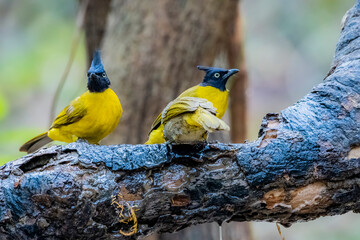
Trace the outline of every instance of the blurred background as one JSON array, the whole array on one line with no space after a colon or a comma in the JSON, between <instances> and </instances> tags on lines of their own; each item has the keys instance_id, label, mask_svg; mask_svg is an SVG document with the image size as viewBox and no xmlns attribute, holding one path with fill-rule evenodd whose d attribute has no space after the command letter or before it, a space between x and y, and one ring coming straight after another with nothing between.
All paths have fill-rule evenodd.
<instances>
[{"instance_id":1,"label":"blurred background","mask_svg":"<svg viewBox=\"0 0 360 240\"><path fill-rule=\"evenodd\" d=\"M246 139L256 140L262 117L269 112L277 112L299 100L324 78L329 69L340 32L340 23L343 15L356 2L352 0L256 0L242 0L238 10L241 17L242 33L245 64L248 75L246 94L247 104L247 128ZM55 92L69 57L71 45L77 30L76 21L80 2L74 0L52 1L37 0L25 1L0 0L0 165L25 155L17 151L19 146L32 137L46 130L50 124L50 110ZM350 213L342 216L328 217L307 223L298 223L282 231L287 240L314 239L341 239L345 240L360 239L360 216ZM57 100L55 112L57 113L73 99L86 90L86 80L85 75L88 65L87 48L85 34L82 34L68 78ZM112 75L121 76L129 82L134 73L119 72L116 66L107 67L106 63L111 61L112 51L123 39L118 34L116 39L105 32L104 48L105 66L112 81ZM281 239L274 223L252 223L251 227L254 240ZM172 98L185 89L201 81L200 75L196 75L173 92L162 91L164 102ZM143 135L134 140L112 136L105 143L120 143L124 142L139 143L143 140ZM133 87L125 84L124 88L117 91L122 102L126 102L124 95ZM135 50L151 54L150 50L136 46L123 51L128 54ZM214 59L221 66L225 66L221 51ZM113 18L110 13L108 26L117 26L119 20ZM192 64L194 68L186 69L190 76L196 73L195 64L205 64L200 62ZM131 28L119 32L127 35L129 31L142 31ZM154 104L154 112L161 110L163 106ZM144 124L144 131L150 127L149 123ZM116 77L113 85L118 88ZM147 16L149 22L154 21ZM219 15L222 9L218 7ZM188 52L193 50L188 46ZM160 81L156 84L166 84Z\"/></svg>"}]
</instances>

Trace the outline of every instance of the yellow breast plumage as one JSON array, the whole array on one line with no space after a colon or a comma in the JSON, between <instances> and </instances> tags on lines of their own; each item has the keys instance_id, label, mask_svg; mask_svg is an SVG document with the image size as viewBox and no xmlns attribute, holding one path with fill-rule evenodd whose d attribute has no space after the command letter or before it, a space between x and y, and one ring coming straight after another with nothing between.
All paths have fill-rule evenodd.
<instances>
[{"instance_id":1,"label":"yellow breast plumage","mask_svg":"<svg viewBox=\"0 0 360 240\"><path fill-rule=\"evenodd\" d=\"M53 140L68 142L74 142L80 138L86 140L90 143L98 143L102 139L113 131L117 125L121 117L123 111L119 100L114 91L109 88L110 82L106 74L102 64L99 51L95 51L93 61L88 73L88 91L83 94L74 100L66 107L62 110L53 123L48 131L39 135L28 141L20 147L20 151L25 151L29 153L34 151Z\"/></svg>"},{"instance_id":2,"label":"yellow breast plumage","mask_svg":"<svg viewBox=\"0 0 360 240\"><path fill-rule=\"evenodd\" d=\"M102 92L98 93L94 92L86 92L76 99L60 113L48 131L48 136L53 140L68 142L76 141L79 138L85 139L90 143L97 143L115 129L121 117L123 111L119 100L115 93L109 88ZM77 121L67 125L68 120L64 122L60 122L64 115L67 118L71 118L73 113L80 119Z\"/></svg>"}]
</instances>

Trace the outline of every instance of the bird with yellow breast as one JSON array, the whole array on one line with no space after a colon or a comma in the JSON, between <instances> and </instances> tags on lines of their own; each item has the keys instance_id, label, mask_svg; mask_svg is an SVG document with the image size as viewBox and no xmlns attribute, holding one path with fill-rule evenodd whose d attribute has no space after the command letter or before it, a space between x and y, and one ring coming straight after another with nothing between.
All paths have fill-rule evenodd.
<instances>
[{"instance_id":1,"label":"bird with yellow breast","mask_svg":"<svg viewBox=\"0 0 360 240\"><path fill-rule=\"evenodd\" d=\"M151 128L148 141L144 144L159 144L167 141L175 143L194 143L207 141L207 133L222 130L229 130L228 125L221 119L225 113L228 103L229 92L226 88L226 83L230 77L240 71L237 69L227 69L211 67L198 66L198 69L207 72L202 82L198 85L188 89L181 94L174 100L168 104L162 112L158 115Z\"/></svg>"},{"instance_id":2,"label":"bird with yellow breast","mask_svg":"<svg viewBox=\"0 0 360 240\"><path fill-rule=\"evenodd\" d=\"M56 118L48 131L41 134L28 141L21 146L19 150L29 153L33 152L54 140L65 142L74 142L81 138L92 144L96 144L113 131L118 124L123 111L119 99L112 89L109 88L110 82L104 69L99 51L95 51L92 63L87 75L88 81L87 85L88 91L75 99L68 106L64 108Z\"/></svg>"}]
</instances>

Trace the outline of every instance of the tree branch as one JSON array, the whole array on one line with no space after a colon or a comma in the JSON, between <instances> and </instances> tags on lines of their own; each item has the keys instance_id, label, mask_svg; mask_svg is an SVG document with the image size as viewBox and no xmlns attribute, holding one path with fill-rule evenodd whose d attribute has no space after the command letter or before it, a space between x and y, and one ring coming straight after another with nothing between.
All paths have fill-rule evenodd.
<instances>
[{"instance_id":1,"label":"tree branch","mask_svg":"<svg viewBox=\"0 0 360 240\"><path fill-rule=\"evenodd\" d=\"M268 114L263 120L258 140L244 144L214 144L193 146L181 145L128 145L98 146L80 142L43 149L0 167L0 239L26 238L71 239L127 238L122 233L131 232L137 224L137 233L130 238L157 232L172 232L194 224L209 222L264 220L279 222L287 226L294 222L311 220L319 217L346 213L350 211L359 212L360 208L360 62L360 0L348 13L336 51L332 69L324 81L297 103L277 114Z\"/></svg>"}]
</instances>

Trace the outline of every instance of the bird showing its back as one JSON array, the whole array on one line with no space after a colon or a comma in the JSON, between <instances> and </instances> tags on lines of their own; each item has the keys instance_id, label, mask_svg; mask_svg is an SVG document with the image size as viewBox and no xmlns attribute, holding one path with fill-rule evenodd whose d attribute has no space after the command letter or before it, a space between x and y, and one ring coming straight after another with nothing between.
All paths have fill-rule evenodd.
<instances>
[{"instance_id":1,"label":"bird showing its back","mask_svg":"<svg viewBox=\"0 0 360 240\"><path fill-rule=\"evenodd\" d=\"M116 127L121 117L123 111L119 100L116 94L109 88L110 82L103 67L99 51L95 51L93 61L88 73L88 91L83 94L74 100L66 107L62 110L53 123L48 131L28 141L20 147L20 151L24 151L29 153L35 151L44 145L54 140L66 142L74 142L80 138L86 140L90 143L97 144L102 139L112 132Z\"/></svg>"},{"instance_id":2,"label":"bird showing its back","mask_svg":"<svg viewBox=\"0 0 360 240\"><path fill-rule=\"evenodd\" d=\"M227 81L231 76L239 71L238 69L228 69L209 67L201 66L197 68L206 72L206 74L203 80L200 84L190 88L186 90L178 96L175 100L178 100L185 97L203 98L210 102L216 110L216 118L222 118L226 111L228 103L229 92L225 86ZM162 117L162 113L160 113L154 122L151 128L148 141L144 144L157 144L165 142L164 133L164 126L161 121Z\"/></svg>"},{"instance_id":3,"label":"bird showing its back","mask_svg":"<svg viewBox=\"0 0 360 240\"><path fill-rule=\"evenodd\" d=\"M170 102L167 107L163 110L161 123L164 127L163 131L165 139L170 142L177 143L184 143L188 144L206 141L207 133L217 131L230 129L228 125L223 121L216 117L217 112L212 103L203 98L187 97L182 97Z\"/></svg>"}]
</instances>

